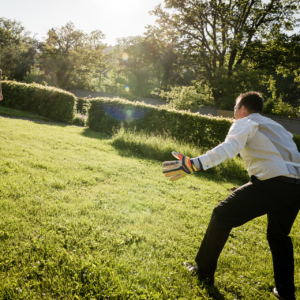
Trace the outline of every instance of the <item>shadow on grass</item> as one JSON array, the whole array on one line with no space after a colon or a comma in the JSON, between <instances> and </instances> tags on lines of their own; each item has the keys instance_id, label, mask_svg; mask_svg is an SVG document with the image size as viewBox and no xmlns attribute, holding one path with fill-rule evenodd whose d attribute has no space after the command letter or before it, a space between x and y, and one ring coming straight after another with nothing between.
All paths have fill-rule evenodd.
<instances>
[{"instance_id":1,"label":"shadow on grass","mask_svg":"<svg viewBox=\"0 0 300 300\"><path fill-rule=\"evenodd\" d=\"M225 300L225 298L224 296L219 290L216 286L212 286L204 285L203 283L199 282L199 286L202 288L208 289L207 290L209 297L215 300Z\"/></svg>"},{"instance_id":2,"label":"shadow on grass","mask_svg":"<svg viewBox=\"0 0 300 300\"><path fill-rule=\"evenodd\" d=\"M173 147L152 145L146 141L144 143L140 140L127 140L117 135L112 141L112 146L117 150L119 155L125 157L133 157L141 159L151 159L160 162L171 160L176 160L171 153L171 152L175 150ZM219 183L223 182L229 182L237 186L242 185L249 181L248 179L248 175L240 163L240 159L228 161L213 168L209 169L204 172L198 172L192 175L198 177L201 181L201 178ZM194 157L193 153L181 152L190 157Z\"/></svg>"},{"instance_id":3,"label":"shadow on grass","mask_svg":"<svg viewBox=\"0 0 300 300\"><path fill-rule=\"evenodd\" d=\"M0 113L0 117L5 118L11 119L15 119L29 121L33 122L37 124L44 125L56 126L65 127L73 125L71 124L70 124L58 122L51 120L42 118L40 119L36 119L35 116L29 117L16 116L8 115L4 115Z\"/></svg>"},{"instance_id":4,"label":"shadow on grass","mask_svg":"<svg viewBox=\"0 0 300 300\"><path fill-rule=\"evenodd\" d=\"M110 135L103 133L93 131L88 128L86 128L82 131L81 135L85 137L97 139L102 140L108 140L112 138Z\"/></svg>"},{"instance_id":5,"label":"shadow on grass","mask_svg":"<svg viewBox=\"0 0 300 300\"><path fill-rule=\"evenodd\" d=\"M124 136L118 134L112 137L111 135L105 133L95 132L85 127L81 134L82 136L101 140L111 140L111 144L116 150L119 155L123 157L136 158L143 160L152 160L157 162L161 162L176 159L172 156L171 152L175 150L173 145L157 145L144 141L133 135L128 139L124 138ZM223 164L219 165L204 172L198 172L192 175L198 177L200 181L203 177L207 180L219 183L227 182L239 186L244 184L249 181L244 169L239 165L239 161L232 160ZM185 149L175 148L180 152L185 154L190 157L196 157Z\"/></svg>"}]
</instances>

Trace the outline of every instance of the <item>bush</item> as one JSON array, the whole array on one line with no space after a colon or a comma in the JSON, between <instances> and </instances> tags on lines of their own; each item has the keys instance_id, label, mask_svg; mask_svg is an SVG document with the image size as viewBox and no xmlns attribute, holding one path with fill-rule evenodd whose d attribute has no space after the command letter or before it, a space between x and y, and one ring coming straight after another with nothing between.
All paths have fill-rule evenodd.
<instances>
[{"instance_id":1,"label":"bush","mask_svg":"<svg viewBox=\"0 0 300 300\"><path fill-rule=\"evenodd\" d=\"M293 139L296 144L297 147L299 152L300 152L300 135L294 134L293 135Z\"/></svg>"},{"instance_id":2,"label":"bush","mask_svg":"<svg viewBox=\"0 0 300 300\"><path fill-rule=\"evenodd\" d=\"M33 66L32 68L31 66L30 72L26 72L26 76L24 78L24 82L29 84L32 83L38 83L47 86L57 86L57 79L55 74L53 73L48 74L46 75L43 70L42 72L39 67L35 66Z\"/></svg>"},{"instance_id":3,"label":"bush","mask_svg":"<svg viewBox=\"0 0 300 300\"><path fill-rule=\"evenodd\" d=\"M286 117L293 118L298 118L299 114L299 108L296 108L292 107L289 103L283 102L281 98L273 99L275 98L269 98L264 104L264 106L263 113L273 115Z\"/></svg>"},{"instance_id":4,"label":"bush","mask_svg":"<svg viewBox=\"0 0 300 300\"><path fill-rule=\"evenodd\" d=\"M146 133L151 133L168 136L184 142L198 146L210 148L217 145L224 140L233 121L230 119L219 117L204 116L197 113L193 113L185 111L179 111L160 107L156 107L142 103L135 102L131 102L121 99L98 98L90 100L91 104L89 111L87 124L91 130L112 134L114 129L123 127L127 130L143 131Z\"/></svg>"},{"instance_id":5,"label":"bush","mask_svg":"<svg viewBox=\"0 0 300 300\"><path fill-rule=\"evenodd\" d=\"M193 110L198 107L202 105L212 105L213 103L212 93L208 86L204 84L198 83L197 89L193 86L178 86L172 87L170 91L165 91L157 89L151 93L154 95L159 96L160 99L166 99L169 103L169 107L180 110Z\"/></svg>"},{"instance_id":6,"label":"bush","mask_svg":"<svg viewBox=\"0 0 300 300\"><path fill-rule=\"evenodd\" d=\"M22 83L11 81L2 81L3 93L5 96L5 100L1 102L1 105L12 108L29 112L43 116L55 121L58 121L72 124L75 114L76 97L72 94L62 90L52 87L43 86L35 83L31 84Z\"/></svg>"},{"instance_id":7,"label":"bush","mask_svg":"<svg viewBox=\"0 0 300 300\"><path fill-rule=\"evenodd\" d=\"M83 115L87 115L88 111L90 107L90 101L86 98L77 98L76 109L77 113L79 113Z\"/></svg>"},{"instance_id":8,"label":"bush","mask_svg":"<svg viewBox=\"0 0 300 300\"><path fill-rule=\"evenodd\" d=\"M76 114L74 119L73 120L73 124L76 125L82 126L86 126L86 117L82 115L78 114Z\"/></svg>"}]
</instances>

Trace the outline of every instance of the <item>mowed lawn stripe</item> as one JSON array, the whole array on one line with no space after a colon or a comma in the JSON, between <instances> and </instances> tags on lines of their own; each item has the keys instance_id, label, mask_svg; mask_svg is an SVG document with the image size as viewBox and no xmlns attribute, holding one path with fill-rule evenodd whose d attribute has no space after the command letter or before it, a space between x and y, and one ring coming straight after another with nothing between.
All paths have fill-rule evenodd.
<instances>
[{"instance_id":1,"label":"mowed lawn stripe","mask_svg":"<svg viewBox=\"0 0 300 300\"><path fill-rule=\"evenodd\" d=\"M190 176L171 184L163 175L160 162L148 159L128 150L115 149L112 144L113 139L105 135L92 132L85 128L73 126L54 125L23 120L0 118L0 208L0 299L226 299L271 299L270 290L274 285L271 256L266 239L266 217L262 217L232 231L230 238L220 258L216 278L216 288L208 288L198 284L197 279L186 272L181 264L186 260L192 263L207 226L212 210L217 203L229 195L229 190L238 184L234 181L215 179L213 175L203 173L199 176ZM299 287L299 221L297 220L291 234L295 246L296 286Z\"/></svg>"}]
</instances>

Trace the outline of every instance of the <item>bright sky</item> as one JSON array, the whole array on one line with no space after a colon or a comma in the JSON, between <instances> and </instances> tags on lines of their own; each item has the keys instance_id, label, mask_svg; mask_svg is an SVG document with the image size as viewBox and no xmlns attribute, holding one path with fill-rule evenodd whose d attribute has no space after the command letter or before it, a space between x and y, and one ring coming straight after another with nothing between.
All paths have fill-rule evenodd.
<instances>
[{"instance_id":1,"label":"bright sky","mask_svg":"<svg viewBox=\"0 0 300 300\"><path fill-rule=\"evenodd\" d=\"M139 35L142 35L145 31L145 26L155 24L155 16L150 16L148 12L154 9L156 5L165 3L163 0L85 0L50 0L46 1L42 0L10 0L6 1L1 1L0 12L0 16L9 19L21 22L24 27L32 33L36 33L39 40L46 36L47 31L52 28L60 27L71 21L75 24L76 29L83 30L86 34L99 28L106 36L105 42L109 45L115 45L117 38Z\"/></svg>"}]
</instances>

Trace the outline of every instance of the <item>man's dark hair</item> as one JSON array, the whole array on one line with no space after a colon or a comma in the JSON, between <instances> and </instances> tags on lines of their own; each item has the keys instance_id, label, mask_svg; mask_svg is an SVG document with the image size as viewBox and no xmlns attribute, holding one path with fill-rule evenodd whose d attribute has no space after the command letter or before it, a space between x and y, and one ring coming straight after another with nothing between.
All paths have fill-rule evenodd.
<instances>
[{"instance_id":1,"label":"man's dark hair","mask_svg":"<svg viewBox=\"0 0 300 300\"><path fill-rule=\"evenodd\" d=\"M262 113L263 109L263 105L264 101L262 96L261 94L257 92L251 91L240 95L236 100L236 102L240 99L238 107L239 109L244 105L248 112L251 113Z\"/></svg>"}]
</instances>

